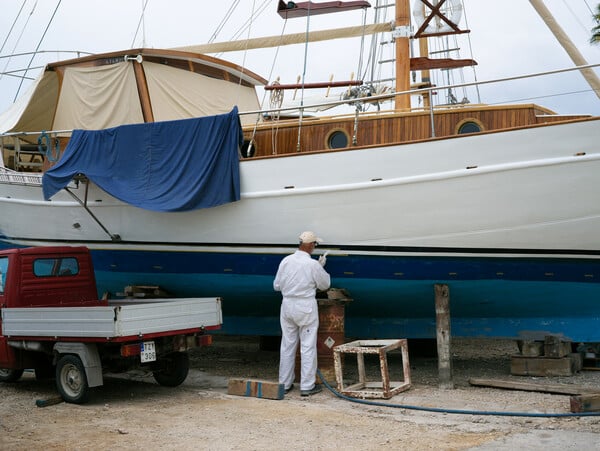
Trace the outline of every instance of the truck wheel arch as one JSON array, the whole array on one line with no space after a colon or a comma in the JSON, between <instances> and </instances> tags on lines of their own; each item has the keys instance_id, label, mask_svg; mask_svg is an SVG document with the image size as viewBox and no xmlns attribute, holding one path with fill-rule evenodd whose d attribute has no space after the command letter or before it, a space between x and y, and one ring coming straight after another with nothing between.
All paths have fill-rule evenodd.
<instances>
[{"instance_id":1,"label":"truck wheel arch","mask_svg":"<svg viewBox=\"0 0 600 451\"><path fill-rule=\"evenodd\" d=\"M68 354L78 355L84 367L89 388L103 385L102 368L100 357L96 345L92 343L64 342L57 342L53 349L55 357L55 362L57 362L61 355Z\"/></svg>"}]
</instances>

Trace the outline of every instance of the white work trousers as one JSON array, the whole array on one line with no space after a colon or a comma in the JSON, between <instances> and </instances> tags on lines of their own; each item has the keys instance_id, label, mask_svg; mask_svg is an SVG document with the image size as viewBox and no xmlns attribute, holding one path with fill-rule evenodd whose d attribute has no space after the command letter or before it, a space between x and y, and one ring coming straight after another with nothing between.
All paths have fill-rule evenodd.
<instances>
[{"instance_id":1,"label":"white work trousers","mask_svg":"<svg viewBox=\"0 0 600 451\"><path fill-rule=\"evenodd\" d=\"M280 352L279 383L284 385L286 389L290 387L295 378L295 359L298 342L300 342L301 368L301 375L300 390L311 390L315 384L317 365L317 354L316 349L317 335L319 323L317 302L315 298L310 299L284 298L282 302L280 317L282 336Z\"/></svg>"}]
</instances>

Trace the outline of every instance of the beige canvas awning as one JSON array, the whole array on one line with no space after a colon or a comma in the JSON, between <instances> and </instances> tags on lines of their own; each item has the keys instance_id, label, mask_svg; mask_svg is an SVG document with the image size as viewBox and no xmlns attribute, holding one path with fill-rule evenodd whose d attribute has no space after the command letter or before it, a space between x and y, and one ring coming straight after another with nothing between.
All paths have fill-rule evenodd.
<instances>
[{"instance_id":1,"label":"beige canvas awning","mask_svg":"<svg viewBox=\"0 0 600 451\"><path fill-rule=\"evenodd\" d=\"M60 68L63 74L60 89L57 71L46 68L24 96L0 116L0 133L53 131L78 129L95 130L127 124L140 123L144 121L134 65L139 62L121 60L112 64L96 65L66 65ZM259 110L259 103L254 85L235 83L224 78L210 77L184 68L143 60L142 66L155 122L206 116L229 112L236 104L240 111ZM255 122L255 117L241 116L242 122Z\"/></svg>"}]
</instances>

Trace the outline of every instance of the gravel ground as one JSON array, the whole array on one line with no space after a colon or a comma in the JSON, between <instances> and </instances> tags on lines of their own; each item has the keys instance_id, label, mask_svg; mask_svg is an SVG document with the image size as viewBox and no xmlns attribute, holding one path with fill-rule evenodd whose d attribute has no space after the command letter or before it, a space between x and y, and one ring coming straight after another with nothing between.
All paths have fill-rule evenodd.
<instances>
[{"instance_id":1,"label":"gravel ground","mask_svg":"<svg viewBox=\"0 0 600 451\"><path fill-rule=\"evenodd\" d=\"M516 343L509 341L475 340L454 340L452 344L454 390L443 390L438 387L437 358L416 355L409 346L412 388L381 403L360 404L342 399L327 390L311 397L301 397L297 388L280 401L227 395L228 378L238 377L277 381L278 352L262 349L257 338L215 336L213 346L191 352L191 373L183 385L175 389L158 386L149 374L139 371L123 376L106 377L104 386L96 389L89 403L82 406L62 403L43 408L36 407L35 400L56 397L53 381L38 381L28 372L18 384L0 384L0 449L20 450L121 449L209 449L220 450L339 449L461 450L532 449L537 450L600 449L600 416L555 418L503 415L487 415L483 412L569 413L569 396L471 386L468 381L470 377L493 378L547 384L572 384L600 391L600 371L583 371L571 377L523 377L510 375L510 356L517 353ZM394 380L403 373L399 353L389 355L390 377ZM367 359L366 364L369 380L380 380L378 362ZM417 410L412 407L475 411L479 413L461 414ZM353 362L345 360L344 377L351 380L357 376Z\"/></svg>"}]
</instances>

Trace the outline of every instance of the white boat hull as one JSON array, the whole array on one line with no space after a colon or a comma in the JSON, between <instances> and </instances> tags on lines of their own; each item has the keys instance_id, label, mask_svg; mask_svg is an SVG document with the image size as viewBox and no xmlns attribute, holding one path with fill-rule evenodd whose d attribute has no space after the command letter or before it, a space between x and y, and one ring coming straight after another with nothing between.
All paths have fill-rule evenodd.
<instances>
[{"instance_id":1,"label":"white boat hull","mask_svg":"<svg viewBox=\"0 0 600 451\"><path fill-rule=\"evenodd\" d=\"M120 284L160 282L183 296L223 296L226 332L278 333L276 296L269 285L280 259L295 247L298 233L311 228L324 238L330 253L328 267L337 286L350 289L356 303L355 330L368 331L369 336L394 336L395 331L405 331L408 336L435 336L431 314L433 303L433 282L449 283L468 294L453 300L464 335L516 336L531 333L548 333L539 326L558 316L562 308L557 293L600 297L600 176L600 120L577 122L384 147L245 160L241 162L241 201L213 208L179 213L156 213L123 204L91 184L86 195L84 183L69 189L86 204L93 216L65 191L44 202L39 183L18 183L19 175L2 175L0 186L0 233L8 245L85 244L95 253L100 289L113 289ZM600 310L586 307L569 326L557 324L548 329L574 337L573 331L599 329L580 325L587 318L599 319ZM515 305L536 293L555 293L554 306L545 308L540 297L523 314ZM411 313L406 310L417 301L425 304L415 327L403 323ZM245 299L269 299L265 315L258 315L244 303ZM512 297L512 310L499 311L502 300L489 293L489 289ZM411 277L411 268L433 261L440 263L433 270ZM256 321L257 328L236 327L246 316ZM468 304L491 298L489 311ZM379 259L361 276L360 271L365 259ZM541 318L521 326L514 323L514 318ZM583 332L577 339L600 338L600 333ZM393 311L384 328L381 316L385 309ZM557 274L564 261L574 266L564 274ZM476 274L464 269L470 264L480 267ZM449 268L458 261L462 274ZM119 252L133 260L122 264ZM488 320L503 326L485 328ZM189 270L180 266L184 261L193 265ZM160 256L179 255L173 261Z\"/></svg>"}]
</instances>

